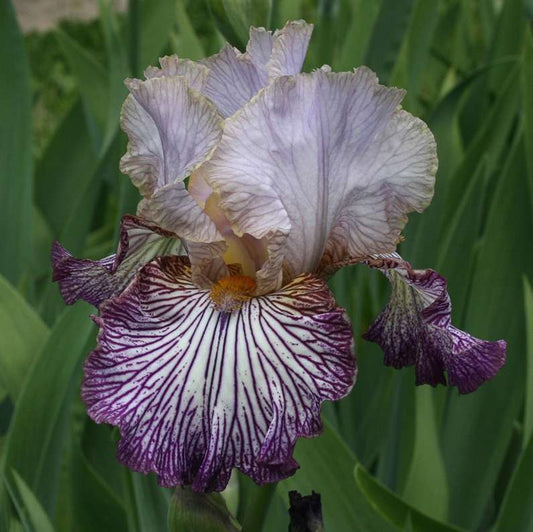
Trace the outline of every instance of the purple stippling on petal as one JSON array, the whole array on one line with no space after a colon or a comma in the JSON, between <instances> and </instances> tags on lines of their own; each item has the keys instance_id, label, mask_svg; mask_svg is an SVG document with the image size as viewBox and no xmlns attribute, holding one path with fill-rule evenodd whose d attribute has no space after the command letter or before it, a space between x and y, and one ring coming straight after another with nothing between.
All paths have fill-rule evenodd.
<instances>
[{"instance_id":1,"label":"purple stippling on petal","mask_svg":"<svg viewBox=\"0 0 533 532\"><path fill-rule=\"evenodd\" d=\"M416 384L446 384L445 371L448 377L448 385L457 387L460 393L469 393L475 390L485 381L494 377L504 364L506 355L506 343L502 340L493 342L480 340L456 328L451 325L451 303L445 278L433 270L413 270L409 264L395 254L395 261L386 266L369 261L370 267L378 267L390 280L392 287L391 297L386 307L364 335L365 339L378 343L384 352L384 364L398 368L415 364Z\"/></svg>"},{"instance_id":2,"label":"purple stippling on petal","mask_svg":"<svg viewBox=\"0 0 533 532\"><path fill-rule=\"evenodd\" d=\"M336 400L346 395L353 386L356 370L351 327L343 310L336 305L326 283L309 274L301 276L279 291L244 302L239 310L226 314L216 310L208 290L199 289L192 283L188 259L181 257L168 257L155 260L145 266L121 295L105 302L100 309L100 330L97 349L91 353L86 363L82 395L92 420L118 425L122 436L118 452L118 459L133 470L157 473L162 486L191 485L197 491L223 490L234 466L260 484L277 481L294 473L299 466L291 455L297 438L314 436L321 431L320 406L324 400Z\"/></svg>"},{"instance_id":3,"label":"purple stippling on petal","mask_svg":"<svg viewBox=\"0 0 533 532\"><path fill-rule=\"evenodd\" d=\"M51 255L53 268L53 281L58 282L62 297L67 304L72 304L81 298L97 307L105 300L121 292L127 285L140 267L157 256L170 255L176 255L182 253L183 247L179 239L172 233L163 230L137 217L127 215L122 218L119 243L117 253L99 260L79 259L74 257L57 241L53 243Z\"/></svg>"}]
</instances>

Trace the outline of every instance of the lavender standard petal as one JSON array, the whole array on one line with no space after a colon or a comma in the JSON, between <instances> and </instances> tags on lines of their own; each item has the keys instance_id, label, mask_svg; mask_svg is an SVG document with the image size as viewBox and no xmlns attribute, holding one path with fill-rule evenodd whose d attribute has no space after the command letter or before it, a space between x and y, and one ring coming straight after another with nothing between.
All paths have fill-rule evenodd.
<instances>
[{"instance_id":1,"label":"lavender standard petal","mask_svg":"<svg viewBox=\"0 0 533 532\"><path fill-rule=\"evenodd\" d=\"M221 141L213 156L202 168L206 181L220 196L220 204L235 231L268 240L268 258L257 276L270 290L283 266L285 278L291 278L302 272L317 271L323 262L337 263L347 258L385 252L393 248L406 221L408 212L423 210L431 201L437 164L434 138L424 123L398 108L404 94L402 90L380 86L374 73L364 66L352 72L335 73L322 71L278 77L237 113L226 120Z\"/></svg>"}]
</instances>

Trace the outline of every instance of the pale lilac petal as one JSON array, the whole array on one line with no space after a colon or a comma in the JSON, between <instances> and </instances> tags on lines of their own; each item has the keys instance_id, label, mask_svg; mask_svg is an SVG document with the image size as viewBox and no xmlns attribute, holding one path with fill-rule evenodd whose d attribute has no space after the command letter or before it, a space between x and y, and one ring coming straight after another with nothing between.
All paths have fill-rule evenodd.
<instances>
[{"instance_id":1,"label":"pale lilac petal","mask_svg":"<svg viewBox=\"0 0 533 532\"><path fill-rule=\"evenodd\" d=\"M228 43L219 53L204 60L204 64L208 67L209 71L202 93L209 98L216 106L221 116L225 118L233 114L247 103L266 83L257 68L246 54L242 54Z\"/></svg>"},{"instance_id":2,"label":"pale lilac petal","mask_svg":"<svg viewBox=\"0 0 533 532\"><path fill-rule=\"evenodd\" d=\"M127 83L130 93L123 106L121 117L122 128L129 136L128 150L121 160L121 171L129 175L143 196L149 196L163 186L182 181L197 166L205 160L216 146L221 136L222 126L220 118L213 105L198 93L189 88L186 78L181 76L172 77L155 77L146 81L130 80Z\"/></svg>"},{"instance_id":3,"label":"pale lilac petal","mask_svg":"<svg viewBox=\"0 0 533 532\"><path fill-rule=\"evenodd\" d=\"M268 75L266 66L271 57L273 44L275 39L271 31L269 31L262 27L259 28L251 27L250 32L249 41L246 48L246 54L251 61L262 74L265 86L268 79Z\"/></svg>"},{"instance_id":4,"label":"pale lilac petal","mask_svg":"<svg viewBox=\"0 0 533 532\"><path fill-rule=\"evenodd\" d=\"M163 186L154 193L151 197L143 199L139 204L137 214L142 217L152 221L162 228L175 233L185 239L198 242L212 242L222 240L222 236L218 232L215 225L187 190L183 182Z\"/></svg>"},{"instance_id":5,"label":"pale lilac petal","mask_svg":"<svg viewBox=\"0 0 533 532\"><path fill-rule=\"evenodd\" d=\"M446 384L445 371L450 386L457 386L460 393L470 393L496 374L505 362L506 344L502 339L494 342L480 340L451 325L451 303L447 290L446 280L434 270L414 270L395 253L384 259L369 260L370 266L380 268L392 284L392 293L389 303L364 335L365 339L378 343L384 352L384 364L398 368L415 364L416 384Z\"/></svg>"},{"instance_id":6,"label":"pale lilac petal","mask_svg":"<svg viewBox=\"0 0 533 532\"><path fill-rule=\"evenodd\" d=\"M191 484L198 491L221 490L226 486L232 468L237 467L259 484L280 480L294 473L298 466L291 455L298 436L315 436L321 431L320 404L325 400L336 400L347 394L356 378L351 328L342 309L338 309L324 281L304 275L281 290L266 297L253 298L233 313L221 313L214 308L209 291L197 289L191 282L189 268L183 259L159 259L146 266L123 294L102 306L98 322L101 328L98 346L86 361L83 395L90 416L97 422L106 422L118 426L122 435L118 453L119 460L134 470L158 473L160 484L167 486Z\"/></svg>"},{"instance_id":7,"label":"pale lilac petal","mask_svg":"<svg viewBox=\"0 0 533 532\"><path fill-rule=\"evenodd\" d=\"M278 78L238 113L226 121L223 136L218 148L203 170L209 183L221 199L220 203L236 234L248 233L255 237L272 239L271 261L263 268L279 279L280 253L289 279L302 272L316 272L322 260L331 263L350 257L361 257L394 250L409 211L422 211L431 201L436 169L436 151L433 136L423 122L398 109L404 91L379 85L374 74L366 68L359 68L353 73L331 73L323 71Z\"/></svg>"},{"instance_id":8,"label":"pale lilac petal","mask_svg":"<svg viewBox=\"0 0 533 532\"><path fill-rule=\"evenodd\" d=\"M274 34L272 49L272 53L267 65L269 79L272 80L280 76L296 74L300 72L304 62L313 29L313 25L309 24L302 20L297 21L289 21L282 30L277 30Z\"/></svg>"},{"instance_id":9,"label":"pale lilac petal","mask_svg":"<svg viewBox=\"0 0 533 532\"><path fill-rule=\"evenodd\" d=\"M254 95L276 77L295 74L300 71L304 61L313 26L302 21L287 22L283 29L277 31L273 34L263 28L251 28L246 53L242 54L234 47L227 45L217 54L202 61L209 68L209 73L201 90L215 105L224 118L231 116L251 100Z\"/></svg>"},{"instance_id":10,"label":"pale lilac petal","mask_svg":"<svg viewBox=\"0 0 533 532\"><path fill-rule=\"evenodd\" d=\"M208 72L208 68L204 65L198 62L192 61L188 59L181 59L176 55L171 56L165 56L159 59L161 68L150 66L144 72L145 77L149 79L168 76L181 76L185 78L189 87L194 90L201 93L203 89Z\"/></svg>"},{"instance_id":11,"label":"pale lilac petal","mask_svg":"<svg viewBox=\"0 0 533 532\"><path fill-rule=\"evenodd\" d=\"M184 249L180 240L173 234L133 216L124 216L121 223L120 237L117 253L100 260L78 259L74 257L57 242L52 245L53 281L58 282L62 297L67 304L72 304L80 298L98 307L103 301L120 293L128 284L139 268L157 256L184 254Z\"/></svg>"}]
</instances>

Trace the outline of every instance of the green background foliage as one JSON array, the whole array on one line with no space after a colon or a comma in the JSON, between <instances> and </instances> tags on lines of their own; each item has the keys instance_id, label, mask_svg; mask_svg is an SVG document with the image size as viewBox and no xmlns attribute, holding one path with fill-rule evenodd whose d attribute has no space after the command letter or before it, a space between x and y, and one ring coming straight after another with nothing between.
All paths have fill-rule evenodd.
<instances>
[{"instance_id":1,"label":"green background foliage","mask_svg":"<svg viewBox=\"0 0 533 532\"><path fill-rule=\"evenodd\" d=\"M100 0L100 18L91 23L64 23L51 32L21 36L10 0L0 0L0 219L3 230L0 264L0 531L79 531L284 530L288 526L288 490L321 493L326 530L373 532L401 531L533 531L533 88L533 1L505 0L131 0L126 14L117 14L108 0ZM122 81L168 53L197 59L216 52L226 40L243 49L250 24L275 28L300 17L315 24L305 71L326 63L341 71L365 63L377 72L382 82L409 90L403 106L428 122L438 142L439 164L435 200L423 215L411 215L400 252L417 268L434 267L448 278L455 325L481 338L508 341L508 363L495 379L467 397L447 388L414 387L414 371L384 368L379 348L359 338L387 301L389 287L380 275L361 266L343 269L330 284L353 321L359 364L358 383L349 397L324 407L325 430L321 437L298 442L295 454L302 468L290 479L262 489L237 473L222 498L161 489L153 477L129 472L114 460L117 432L89 421L79 395L82 361L95 342L96 328L88 317L95 310L82 302L66 309L51 279L49 252L52 239L58 239L76 255L97 259L115 250L119 217L136 211L137 192L117 168L127 142L117 123L126 90Z\"/></svg>"}]
</instances>

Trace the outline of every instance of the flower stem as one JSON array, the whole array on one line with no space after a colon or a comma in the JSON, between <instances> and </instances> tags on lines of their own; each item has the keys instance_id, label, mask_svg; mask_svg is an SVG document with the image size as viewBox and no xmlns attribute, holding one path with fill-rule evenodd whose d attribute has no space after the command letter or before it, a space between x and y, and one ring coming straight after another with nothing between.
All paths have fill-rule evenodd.
<instances>
[{"instance_id":1,"label":"flower stem","mask_svg":"<svg viewBox=\"0 0 533 532\"><path fill-rule=\"evenodd\" d=\"M262 530L263 524L266 516L273 496L276 490L277 483L273 483L257 488L252 496L249 504L246 509L242 523L242 532L258 532Z\"/></svg>"}]
</instances>

